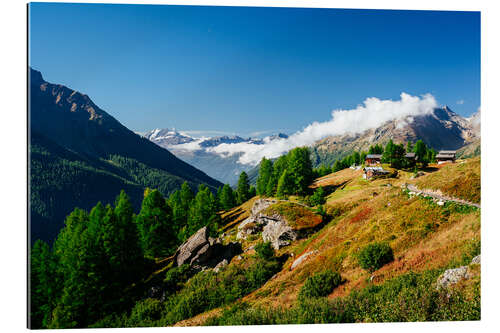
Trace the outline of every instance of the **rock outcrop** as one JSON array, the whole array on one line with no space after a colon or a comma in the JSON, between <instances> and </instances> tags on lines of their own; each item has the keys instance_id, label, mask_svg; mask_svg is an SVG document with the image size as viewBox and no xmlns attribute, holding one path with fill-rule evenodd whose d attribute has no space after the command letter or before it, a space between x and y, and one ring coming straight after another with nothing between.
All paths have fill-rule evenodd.
<instances>
[{"instance_id":1,"label":"rock outcrop","mask_svg":"<svg viewBox=\"0 0 500 333\"><path fill-rule=\"evenodd\" d=\"M199 230L193 235L184 243L178 248L177 253L175 258L178 266L180 266L186 263L191 264L198 258L200 254L206 253L209 247L208 236L208 232L207 227L203 227L203 228Z\"/></svg>"},{"instance_id":2,"label":"rock outcrop","mask_svg":"<svg viewBox=\"0 0 500 333\"><path fill-rule=\"evenodd\" d=\"M219 238L216 239L209 237L207 227L203 227L194 234L178 248L174 257L174 262L179 266L187 263L195 268L212 268L225 260L227 264L233 257L241 252L241 245L238 243L230 243L224 246Z\"/></svg>"},{"instance_id":3,"label":"rock outcrop","mask_svg":"<svg viewBox=\"0 0 500 333\"><path fill-rule=\"evenodd\" d=\"M481 264L481 255L478 255L471 260L471 264Z\"/></svg>"},{"instance_id":4,"label":"rock outcrop","mask_svg":"<svg viewBox=\"0 0 500 333\"><path fill-rule=\"evenodd\" d=\"M315 251L310 251L303 254L296 259L292 264L290 268L290 270L292 270L298 266L312 255L318 252L318 250L313 250Z\"/></svg>"},{"instance_id":5,"label":"rock outcrop","mask_svg":"<svg viewBox=\"0 0 500 333\"><path fill-rule=\"evenodd\" d=\"M289 245L293 241L297 239L297 234L288 224L282 216L276 214L270 217L266 216L261 216L260 220L266 221L262 232L262 237L264 242L270 242L274 249L278 250L279 248Z\"/></svg>"},{"instance_id":6,"label":"rock outcrop","mask_svg":"<svg viewBox=\"0 0 500 333\"><path fill-rule=\"evenodd\" d=\"M459 282L462 280L471 278L473 276L469 267L470 266L462 266L460 267L446 270L445 272L438 277L437 282L437 289L446 288ZM480 254L471 260L470 265L480 265Z\"/></svg>"},{"instance_id":7,"label":"rock outcrop","mask_svg":"<svg viewBox=\"0 0 500 333\"><path fill-rule=\"evenodd\" d=\"M438 289L442 288L446 288L450 286L451 285L455 284L464 279L467 279L471 277L468 266L462 266L460 267L446 270L438 279L437 282L437 287Z\"/></svg>"},{"instance_id":8,"label":"rock outcrop","mask_svg":"<svg viewBox=\"0 0 500 333\"><path fill-rule=\"evenodd\" d=\"M257 199L251 210L251 215L241 223L238 227L237 239L245 239L250 235L261 232L263 241L269 241L276 250L288 245L293 241L308 233L312 229L317 227L323 222L322 217L312 212L310 208L302 204L288 201L281 201L269 199ZM294 220L291 221L284 217L282 211L294 211L295 215ZM280 205L274 209L272 205Z\"/></svg>"},{"instance_id":9,"label":"rock outcrop","mask_svg":"<svg viewBox=\"0 0 500 333\"><path fill-rule=\"evenodd\" d=\"M270 241L274 249L278 249L282 247L290 244L293 240L297 239L297 234L290 226L283 217L278 214L274 214L270 216L263 214L262 211L278 201L275 200L265 199L257 199L251 209L251 216L244 220L238 227L237 239L245 239L250 235L262 232L262 237L265 242Z\"/></svg>"},{"instance_id":10,"label":"rock outcrop","mask_svg":"<svg viewBox=\"0 0 500 333\"><path fill-rule=\"evenodd\" d=\"M257 199L254 203L251 209L251 215L241 223L238 227L237 239L246 239L249 235L259 233L262 229L267 222L264 215L261 215L260 212L276 202L275 200L261 199Z\"/></svg>"}]
</instances>

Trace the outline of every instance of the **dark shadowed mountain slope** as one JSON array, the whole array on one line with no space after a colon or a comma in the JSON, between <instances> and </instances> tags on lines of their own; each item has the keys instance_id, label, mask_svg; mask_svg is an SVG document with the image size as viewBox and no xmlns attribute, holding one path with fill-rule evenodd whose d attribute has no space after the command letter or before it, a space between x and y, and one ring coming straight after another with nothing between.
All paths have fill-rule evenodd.
<instances>
[{"instance_id":1,"label":"dark shadowed mountain slope","mask_svg":"<svg viewBox=\"0 0 500 333\"><path fill-rule=\"evenodd\" d=\"M51 241L63 224L64 217L76 206L87 209L95 205L98 200L104 203L112 202L122 188L130 195L137 211L145 187L157 188L166 196L186 181L194 188L203 183L214 189L222 184L190 165L182 161L165 149L132 132L92 102L88 96L61 85L52 84L44 81L40 72L30 69L29 109L30 113L30 147L31 170L30 179L31 227L33 240L39 238Z\"/></svg>"}]
</instances>

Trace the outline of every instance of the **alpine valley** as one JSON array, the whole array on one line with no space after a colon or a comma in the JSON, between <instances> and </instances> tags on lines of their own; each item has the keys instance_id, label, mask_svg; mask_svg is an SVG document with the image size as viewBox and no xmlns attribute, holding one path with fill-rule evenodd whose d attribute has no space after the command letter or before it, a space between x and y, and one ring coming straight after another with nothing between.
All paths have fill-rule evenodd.
<instances>
[{"instance_id":1,"label":"alpine valley","mask_svg":"<svg viewBox=\"0 0 500 333\"><path fill-rule=\"evenodd\" d=\"M39 71L30 68L29 79L29 113L30 119L29 148L31 236L32 241L42 239L51 242L63 226L65 217L76 207L88 210L99 201L104 204L113 202L122 189L130 196L135 211L139 210L145 187L158 189L162 194L167 195L177 189L186 181L195 190L199 184L205 184L214 191L222 184L198 169L182 161L166 150L134 133L92 102L88 96L65 86L46 82Z\"/></svg>"},{"instance_id":2,"label":"alpine valley","mask_svg":"<svg viewBox=\"0 0 500 333\"><path fill-rule=\"evenodd\" d=\"M205 172L210 176L221 181L232 185L236 184L238 177L242 171L249 171L255 168L255 165L249 164L243 164L239 162L240 153L231 154L217 153L215 148L223 144L235 144L244 142L255 145L262 145L277 139L289 138L286 134L281 133L263 138L245 138L236 135L232 136L221 136L196 138L172 129L155 129L143 135L145 138L167 149L179 158Z\"/></svg>"},{"instance_id":3,"label":"alpine valley","mask_svg":"<svg viewBox=\"0 0 500 333\"><path fill-rule=\"evenodd\" d=\"M81 328L169 326L295 324L420 321L479 320L481 316L481 190L480 112L467 119L445 107L431 108L423 115L390 121L361 133L325 137L310 146L292 147L281 155L244 164L242 147L253 149L289 142L293 137L280 134L259 139L231 136L196 138L176 130L156 129L141 137L125 127L80 92L44 81L40 72L30 69L30 102L29 181L32 246L30 250L30 328ZM435 150L459 150L443 164Z\"/></svg>"}]
</instances>

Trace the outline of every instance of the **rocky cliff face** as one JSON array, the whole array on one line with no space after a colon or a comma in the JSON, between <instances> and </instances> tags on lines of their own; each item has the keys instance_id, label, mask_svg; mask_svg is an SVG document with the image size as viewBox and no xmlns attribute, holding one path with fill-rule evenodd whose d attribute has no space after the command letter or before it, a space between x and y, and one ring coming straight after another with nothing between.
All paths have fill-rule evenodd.
<instances>
[{"instance_id":1,"label":"rocky cliff face","mask_svg":"<svg viewBox=\"0 0 500 333\"><path fill-rule=\"evenodd\" d=\"M397 143L415 142L420 139L424 141L427 145L437 150L457 150L477 140L480 136L478 115L467 119L453 112L449 107L436 108L431 114L417 117L409 117L403 120L391 121L378 128L369 130L363 133L355 135L331 136L317 142L312 148L316 156L315 164L320 164L322 160L330 158L328 162L344 156L356 150L367 150L371 145L380 144L385 144L391 139Z\"/></svg>"}]
</instances>

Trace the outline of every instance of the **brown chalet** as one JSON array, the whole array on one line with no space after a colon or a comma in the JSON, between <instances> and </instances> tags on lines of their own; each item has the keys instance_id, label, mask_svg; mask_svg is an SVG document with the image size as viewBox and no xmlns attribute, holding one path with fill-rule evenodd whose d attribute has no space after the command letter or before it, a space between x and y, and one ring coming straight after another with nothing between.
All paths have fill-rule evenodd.
<instances>
[{"instance_id":1,"label":"brown chalet","mask_svg":"<svg viewBox=\"0 0 500 333\"><path fill-rule=\"evenodd\" d=\"M436 155L436 159L438 163L438 164L447 163L451 163L455 162L456 156L456 151L446 150L442 150Z\"/></svg>"},{"instance_id":2,"label":"brown chalet","mask_svg":"<svg viewBox=\"0 0 500 333\"><path fill-rule=\"evenodd\" d=\"M381 162L382 155L380 154L368 154L365 159L365 162L367 165L371 165L380 164Z\"/></svg>"}]
</instances>

